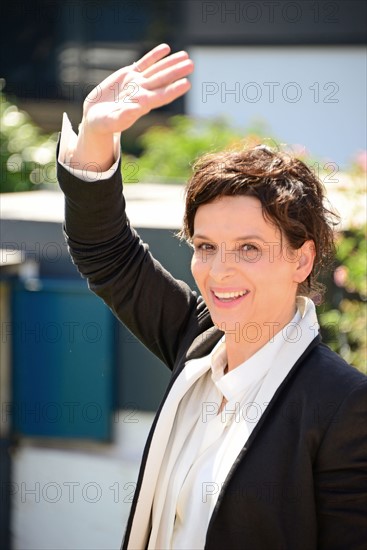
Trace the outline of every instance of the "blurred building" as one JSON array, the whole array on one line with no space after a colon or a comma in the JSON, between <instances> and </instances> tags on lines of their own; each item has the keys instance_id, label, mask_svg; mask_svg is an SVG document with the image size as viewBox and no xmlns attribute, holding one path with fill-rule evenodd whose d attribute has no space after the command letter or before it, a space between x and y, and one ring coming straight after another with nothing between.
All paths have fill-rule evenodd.
<instances>
[{"instance_id":1,"label":"blurred building","mask_svg":"<svg viewBox=\"0 0 367 550\"><path fill-rule=\"evenodd\" d=\"M3 56L0 73L5 77L7 93L16 95L39 124L48 130L59 130L62 110L67 110L76 125L80 120L82 100L91 88L112 71L139 58L150 47L162 41L169 42L174 50L187 48L197 64L190 94L144 119L132 132L132 137L151 123L178 112L204 117L225 117L243 128L253 123L268 124L270 134L284 142L305 146L312 154L333 160L341 166L358 150L366 148L365 134L366 106L366 3L362 0L305 0L293 2L285 0L226 1L178 0L31 0L19 3L7 3L3 6L2 31L4 43L12 44L8 55Z\"/></svg>"}]
</instances>

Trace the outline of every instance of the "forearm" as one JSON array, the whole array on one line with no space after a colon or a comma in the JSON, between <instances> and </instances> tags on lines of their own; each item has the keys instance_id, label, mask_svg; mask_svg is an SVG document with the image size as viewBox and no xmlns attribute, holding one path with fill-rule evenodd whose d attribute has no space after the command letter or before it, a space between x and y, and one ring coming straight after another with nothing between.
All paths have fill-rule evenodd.
<instances>
[{"instance_id":1,"label":"forearm","mask_svg":"<svg viewBox=\"0 0 367 550\"><path fill-rule=\"evenodd\" d=\"M114 133L99 134L90 129L87 120L83 119L79 127L79 133L75 145L69 148L67 154L68 161L71 166L78 169L87 170L95 172L102 172L108 169L114 162Z\"/></svg>"}]
</instances>

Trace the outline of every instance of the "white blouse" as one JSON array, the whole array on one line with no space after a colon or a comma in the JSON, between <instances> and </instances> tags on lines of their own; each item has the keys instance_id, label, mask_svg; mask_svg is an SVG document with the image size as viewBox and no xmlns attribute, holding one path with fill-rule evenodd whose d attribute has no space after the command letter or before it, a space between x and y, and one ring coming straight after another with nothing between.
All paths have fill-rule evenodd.
<instances>
[{"instance_id":1,"label":"white blouse","mask_svg":"<svg viewBox=\"0 0 367 550\"><path fill-rule=\"evenodd\" d=\"M298 312L290 323L253 356L236 368L224 375L224 369L227 363L225 341L219 342L208 357L209 368L191 387L180 401L158 476L152 511L152 527L148 549L204 549L208 525L222 486L234 461L229 449L237 445L239 453L257 423L274 393L296 360L315 336L316 320L313 303L306 298L298 298ZM279 363L287 355L286 369L279 369ZM228 400L224 409L219 413L223 396ZM261 393L266 379L268 389ZM306 309L309 314L306 322Z\"/></svg>"}]
</instances>

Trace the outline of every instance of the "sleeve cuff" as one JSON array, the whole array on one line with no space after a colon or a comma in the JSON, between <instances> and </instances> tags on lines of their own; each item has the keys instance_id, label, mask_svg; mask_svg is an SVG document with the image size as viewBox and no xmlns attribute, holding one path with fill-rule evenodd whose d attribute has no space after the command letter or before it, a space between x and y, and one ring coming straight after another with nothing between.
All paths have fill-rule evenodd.
<instances>
[{"instance_id":1,"label":"sleeve cuff","mask_svg":"<svg viewBox=\"0 0 367 550\"><path fill-rule=\"evenodd\" d=\"M70 155L69 151L75 147L77 136L73 130L69 118L65 112L63 115L58 162L69 172L78 179L85 181L92 182L104 180L111 178L116 171L118 167L120 159L120 142L118 133L114 134L114 158L116 159L113 165L107 170L103 172L97 172L85 169L81 170L74 167L70 163Z\"/></svg>"}]
</instances>

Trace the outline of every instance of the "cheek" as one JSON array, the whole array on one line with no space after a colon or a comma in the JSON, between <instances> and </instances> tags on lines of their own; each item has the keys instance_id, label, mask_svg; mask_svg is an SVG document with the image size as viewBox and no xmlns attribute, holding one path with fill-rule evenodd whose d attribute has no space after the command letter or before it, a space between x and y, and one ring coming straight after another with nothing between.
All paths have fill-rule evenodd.
<instances>
[{"instance_id":1,"label":"cheek","mask_svg":"<svg viewBox=\"0 0 367 550\"><path fill-rule=\"evenodd\" d=\"M195 280L197 279L197 276L199 272L199 268L197 259L194 254L191 260L191 272Z\"/></svg>"},{"instance_id":2,"label":"cheek","mask_svg":"<svg viewBox=\"0 0 367 550\"><path fill-rule=\"evenodd\" d=\"M273 282L275 288L292 286L294 283L294 273L296 269L296 264L293 260L289 260L285 258L273 264L268 271L269 273L269 277Z\"/></svg>"},{"instance_id":3,"label":"cheek","mask_svg":"<svg viewBox=\"0 0 367 550\"><path fill-rule=\"evenodd\" d=\"M206 273L207 269L206 265L194 255L192 258L191 263L191 272L194 278L196 283L199 288L202 286Z\"/></svg>"}]
</instances>

